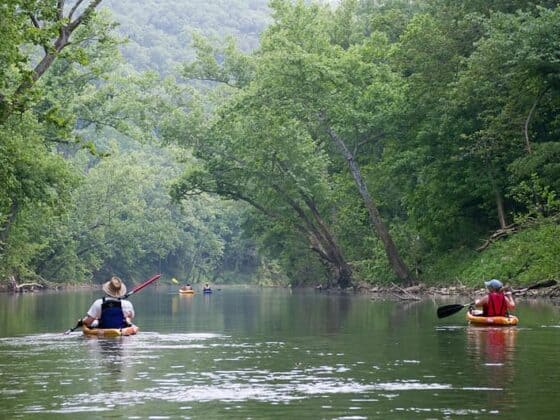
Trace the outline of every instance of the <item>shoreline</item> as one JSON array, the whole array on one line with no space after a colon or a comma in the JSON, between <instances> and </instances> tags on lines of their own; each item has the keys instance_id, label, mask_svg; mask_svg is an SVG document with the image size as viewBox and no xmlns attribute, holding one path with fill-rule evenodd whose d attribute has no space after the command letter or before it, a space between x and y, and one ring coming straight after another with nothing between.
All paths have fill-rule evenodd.
<instances>
[{"instance_id":1,"label":"shoreline","mask_svg":"<svg viewBox=\"0 0 560 420\"><path fill-rule=\"evenodd\" d=\"M475 288L462 285L454 285L443 287L428 286L424 284L420 284L404 288L394 284L390 286L364 286L357 288L357 292L369 295L373 298L391 296L397 299L405 301L415 301L422 300L426 298L437 298L468 297L473 300L488 293L484 287L477 287ZM553 286L546 287L525 291L514 291L514 298L545 299L560 303L560 283Z\"/></svg>"},{"instance_id":2,"label":"shoreline","mask_svg":"<svg viewBox=\"0 0 560 420\"><path fill-rule=\"evenodd\" d=\"M370 296L372 299L388 297L404 301L417 301L429 298L468 297L473 300L488 293L484 287L471 287L460 284L456 284L448 286L429 286L422 283L407 287L401 287L395 284L388 286L379 286L362 283L346 289L317 287L301 287L301 289L312 289L320 293L344 294L351 293ZM0 286L0 293L12 294L16 295L30 293L75 290L93 290L100 289L101 285L93 284L58 284L53 287L49 285L41 285L35 283L15 291L7 285ZM513 294L515 298L548 299L560 303L560 283L553 286L526 291L519 291ZM292 289L299 289L299 286Z\"/></svg>"}]
</instances>

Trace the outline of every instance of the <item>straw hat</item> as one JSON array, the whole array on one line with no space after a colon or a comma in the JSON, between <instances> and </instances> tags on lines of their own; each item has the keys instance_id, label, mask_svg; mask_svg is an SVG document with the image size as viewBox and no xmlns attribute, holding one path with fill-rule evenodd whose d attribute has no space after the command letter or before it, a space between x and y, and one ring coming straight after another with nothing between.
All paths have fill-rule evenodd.
<instances>
[{"instance_id":1,"label":"straw hat","mask_svg":"<svg viewBox=\"0 0 560 420\"><path fill-rule=\"evenodd\" d=\"M127 291L126 287L119 277L113 276L110 280L103 284L102 289L106 294L112 297L119 298L125 295Z\"/></svg>"}]
</instances>

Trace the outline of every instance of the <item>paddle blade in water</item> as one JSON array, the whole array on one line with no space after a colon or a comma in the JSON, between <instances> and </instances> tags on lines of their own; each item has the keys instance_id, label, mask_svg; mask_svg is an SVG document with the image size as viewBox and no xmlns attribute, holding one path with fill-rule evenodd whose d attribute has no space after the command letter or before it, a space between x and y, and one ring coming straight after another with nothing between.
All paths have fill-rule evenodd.
<instances>
[{"instance_id":1,"label":"paddle blade in water","mask_svg":"<svg viewBox=\"0 0 560 420\"><path fill-rule=\"evenodd\" d=\"M466 306L468 306L464 304L454 304L450 305L446 305L438 308L437 310L437 314L438 318L443 318L454 314L458 312Z\"/></svg>"}]
</instances>

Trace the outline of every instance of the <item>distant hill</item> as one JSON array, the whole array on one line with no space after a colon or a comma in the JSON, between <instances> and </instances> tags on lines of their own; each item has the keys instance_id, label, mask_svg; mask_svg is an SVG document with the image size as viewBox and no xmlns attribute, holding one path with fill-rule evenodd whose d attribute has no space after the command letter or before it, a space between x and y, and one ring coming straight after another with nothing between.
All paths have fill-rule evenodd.
<instances>
[{"instance_id":1,"label":"distant hill","mask_svg":"<svg viewBox=\"0 0 560 420\"><path fill-rule=\"evenodd\" d=\"M270 11L267 6L268 0L109 0L103 3L112 13L120 24L119 31L129 38L129 42L123 49L124 57L138 70L154 69L163 74L169 73L177 65L193 58L193 51L191 47L192 33L197 32L209 37L222 38L232 34L238 41L238 46L243 50L248 51L257 47L259 35L270 20Z\"/></svg>"}]
</instances>

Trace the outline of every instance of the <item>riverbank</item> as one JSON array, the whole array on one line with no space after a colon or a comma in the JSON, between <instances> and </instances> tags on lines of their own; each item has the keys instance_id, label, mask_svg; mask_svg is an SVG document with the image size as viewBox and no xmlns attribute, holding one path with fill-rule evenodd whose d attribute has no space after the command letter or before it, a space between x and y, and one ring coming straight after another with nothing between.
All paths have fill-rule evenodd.
<instances>
[{"instance_id":1,"label":"riverbank","mask_svg":"<svg viewBox=\"0 0 560 420\"><path fill-rule=\"evenodd\" d=\"M481 287L475 288L460 284L456 284L448 286L429 286L423 283L408 287L403 287L393 284L387 286L373 285L366 283L361 283L351 288L344 290L336 288L330 288L316 287L315 291L325 293L345 293L352 292L371 296L373 298L393 298L397 300L408 301L419 301L427 298L464 297L473 300L477 297L483 296L486 292L486 289ZM0 293L30 293L52 291L83 290L93 290L101 288L99 284L52 284L46 285L33 283L14 289L5 284L0 285ZM524 297L529 298L544 298L553 300L560 303L560 282L555 285L526 291L522 291L524 287L518 287L514 288L516 298ZM536 284L540 284L544 282L537 282Z\"/></svg>"},{"instance_id":2,"label":"riverbank","mask_svg":"<svg viewBox=\"0 0 560 420\"><path fill-rule=\"evenodd\" d=\"M100 289L100 285L86 284L60 284L50 283L48 284L32 282L17 284L13 283L7 284L6 283L0 284L0 293L11 293L15 294L54 291L79 290L89 290Z\"/></svg>"},{"instance_id":3,"label":"riverbank","mask_svg":"<svg viewBox=\"0 0 560 420\"><path fill-rule=\"evenodd\" d=\"M471 299L482 296L487 293L486 288L475 288L466 286L461 284L444 287L427 286L421 283L420 284L404 288L394 284L387 286L381 286L361 285L355 288L356 292L370 295L374 298L391 296L400 300L421 300L427 297L451 297L455 296L462 297L467 297ZM524 297L529 298L545 298L560 302L560 283L551 286L525 290L521 287L513 289L516 298ZM544 284L546 281L534 283L535 284Z\"/></svg>"}]
</instances>

